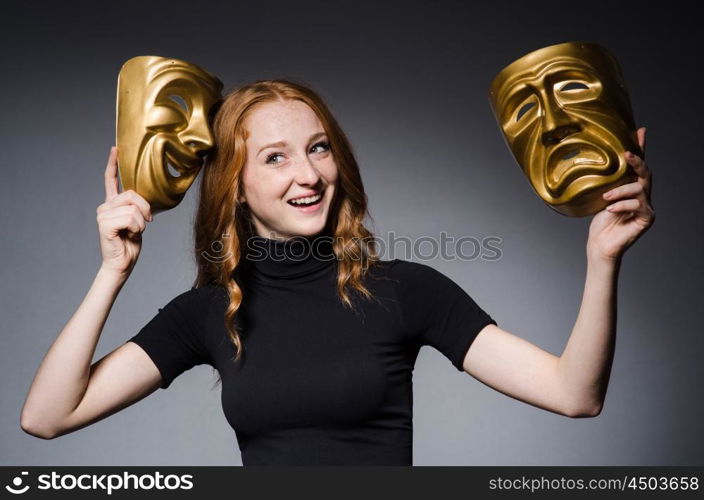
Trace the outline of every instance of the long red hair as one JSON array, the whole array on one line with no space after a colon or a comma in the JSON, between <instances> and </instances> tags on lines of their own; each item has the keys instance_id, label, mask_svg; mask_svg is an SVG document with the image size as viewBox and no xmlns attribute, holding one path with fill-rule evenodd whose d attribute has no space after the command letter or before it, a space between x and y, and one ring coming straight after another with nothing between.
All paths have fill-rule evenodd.
<instances>
[{"instance_id":1,"label":"long red hair","mask_svg":"<svg viewBox=\"0 0 704 500\"><path fill-rule=\"evenodd\" d=\"M230 299L224 319L229 337L235 348L235 360L240 359L244 345L234 323L234 318L244 298L244 292L237 280L237 268L244 256L243 252L248 238L254 235L248 205L239 202L242 188L242 174L247 155L245 145L248 133L244 126L245 119L257 104L278 100L294 99L304 102L315 112L327 133L331 151L338 167L338 180L326 230L333 238L333 249L338 265L336 288L341 302L350 309L354 309L349 290L355 290L369 300L372 296L362 281L365 274L379 259L373 235L364 225L364 220L368 215L367 200L356 160L348 139L320 96L308 86L285 80L258 80L228 93L216 106L212 125L215 144L201 173L199 197L194 224L195 256L197 267L196 287L212 284L224 286ZM220 255L213 259L214 250Z\"/></svg>"}]
</instances>

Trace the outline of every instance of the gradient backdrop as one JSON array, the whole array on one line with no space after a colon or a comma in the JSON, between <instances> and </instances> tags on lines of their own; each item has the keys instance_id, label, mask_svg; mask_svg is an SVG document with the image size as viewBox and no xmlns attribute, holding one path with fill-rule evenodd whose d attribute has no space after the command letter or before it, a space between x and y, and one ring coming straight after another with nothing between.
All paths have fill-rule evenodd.
<instances>
[{"instance_id":1,"label":"gradient backdrop","mask_svg":"<svg viewBox=\"0 0 704 500\"><path fill-rule=\"evenodd\" d=\"M641 2L446 2L266 2L74 2L3 2L0 110L2 255L0 457L1 465L241 465L235 434L224 419L212 370L204 365L185 373L173 385L96 424L49 442L24 434L19 425L20 410L35 371L48 348L83 299L100 264L95 209L104 199L103 172L113 138L116 79L121 64L134 55L155 54L193 61L221 77L228 90L256 79L282 77L309 83L323 95L351 139L359 162L378 236L406 236L501 237L499 260L422 260L455 280L505 328L553 353L560 354L574 325L583 290L588 219L561 217L537 199L504 143L487 101L487 84L504 65L534 48L571 40L593 41L608 47L621 61L638 124L649 127L647 158L654 175L653 204L659 216L654 226L626 253L620 274L617 348L605 409L597 419L568 419L514 400L457 371L437 350L423 348L415 372L415 465L703 465L702 278L701 42L693 14L671 2L648 11ZM189 288L195 274L190 240L195 190L174 210L158 215L145 234L141 258L118 298L98 344L95 361L123 343L173 297Z\"/></svg>"}]
</instances>

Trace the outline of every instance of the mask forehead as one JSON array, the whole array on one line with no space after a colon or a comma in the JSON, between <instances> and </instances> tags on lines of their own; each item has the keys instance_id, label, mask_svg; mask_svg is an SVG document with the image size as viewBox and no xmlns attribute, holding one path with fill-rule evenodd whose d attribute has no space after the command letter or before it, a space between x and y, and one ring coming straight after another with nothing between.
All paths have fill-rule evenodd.
<instances>
[{"instance_id":1,"label":"mask forehead","mask_svg":"<svg viewBox=\"0 0 704 500\"><path fill-rule=\"evenodd\" d=\"M618 185L635 180L635 174L622 157L623 149L638 152L634 122L629 100L620 68L615 58L600 45L578 42L569 42L536 50L511 63L498 73L490 85L489 101L507 144L538 195L552 208L565 215L583 216L595 213L606 206L601 193Z\"/></svg>"},{"instance_id":2,"label":"mask forehead","mask_svg":"<svg viewBox=\"0 0 704 500\"><path fill-rule=\"evenodd\" d=\"M152 100L156 105L160 98L163 102L166 93L174 93L181 96L184 100L196 102L198 101L212 105L219 98L222 85L219 81L196 66L181 62L178 65L176 60L160 60L153 62L148 66L145 78L146 92L144 105L148 105Z\"/></svg>"},{"instance_id":3,"label":"mask forehead","mask_svg":"<svg viewBox=\"0 0 704 500\"><path fill-rule=\"evenodd\" d=\"M586 76L602 83L599 98L608 103L621 117L633 126L632 113L621 69L616 60L607 50L596 44L577 42L568 42L538 49L522 57L505 67L493 80L490 87L490 100L492 108L497 117L503 113L507 105L511 102L510 98L522 89L528 87L535 90L554 90L549 87L564 80Z\"/></svg>"},{"instance_id":4,"label":"mask forehead","mask_svg":"<svg viewBox=\"0 0 704 500\"><path fill-rule=\"evenodd\" d=\"M180 60L153 56L140 56L128 60L122 67L118 77L116 135L120 176L124 190L133 189L151 203L153 213L175 207L179 203L199 172L204 154L212 148L213 142L208 118L211 108L219 99L223 85L217 78L195 65Z\"/></svg>"},{"instance_id":5,"label":"mask forehead","mask_svg":"<svg viewBox=\"0 0 704 500\"><path fill-rule=\"evenodd\" d=\"M615 58L604 48L595 44L576 42L568 42L538 49L527 54L508 65L498 73L492 82L490 92L492 96L500 97L498 91L518 75L537 75L553 64L563 62L569 64L580 65L598 72L604 76L622 82L621 70Z\"/></svg>"}]
</instances>

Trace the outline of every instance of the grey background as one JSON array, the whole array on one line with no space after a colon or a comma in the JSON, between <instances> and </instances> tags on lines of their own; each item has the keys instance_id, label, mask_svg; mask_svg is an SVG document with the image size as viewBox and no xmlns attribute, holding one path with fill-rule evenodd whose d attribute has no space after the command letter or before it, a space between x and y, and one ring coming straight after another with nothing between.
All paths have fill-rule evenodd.
<instances>
[{"instance_id":1,"label":"grey background","mask_svg":"<svg viewBox=\"0 0 704 500\"><path fill-rule=\"evenodd\" d=\"M647 157L654 174L653 202L659 220L626 254L620 274L617 349L605 408L597 419L567 419L502 395L455 369L438 351L423 347L415 371L414 465L704 465L702 420L701 239L701 48L694 16L673 2L650 8L639 2L482 2L371 3L347 2L148 2L114 2L4 2L0 26L2 58L0 141L2 241L0 463L6 465L241 465L234 433L223 416L211 368L202 366L185 373L173 385L96 424L49 442L22 433L19 414L34 373L48 348L83 299L101 262L94 211L103 200L103 170L113 138L116 77L122 62L135 55L156 54L193 61L221 77L228 90L255 79L281 77L307 82L322 94L353 142L369 197L376 233L411 237L448 235L501 238L502 259L465 261L438 259L425 262L454 279L504 328L556 354L561 354L578 313L586 267L584 248L590 219L563 218L535 197L504 143L485 94L491 78L506 64L532 49L569 40L595 41L609 48L622 64L638 124L649 127ZM117 299L97 347L96 360L127 340L173 297L189 288L194 276L190 239L195 193L192 189L178 208L158 216L146 232L138 266Z\"/></svg>"}]
</instances>

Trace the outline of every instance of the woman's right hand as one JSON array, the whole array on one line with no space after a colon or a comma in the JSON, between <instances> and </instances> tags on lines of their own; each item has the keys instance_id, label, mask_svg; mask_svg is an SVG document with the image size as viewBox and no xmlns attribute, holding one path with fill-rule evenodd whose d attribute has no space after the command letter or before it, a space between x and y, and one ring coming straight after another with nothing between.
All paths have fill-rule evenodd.
<instances>
[{"instance_id":1,"label":"woman's right hand","mask_svg":"<svg viewBox=\"0 0 704 500\"><path fill-rule=\"evenodd\" d=\"M128 277L134 267L141 249L142 234L146 227L147 223L153 220L150 204L141 196L131 189L118 194L118 179L117 148L112 146L105 172L105 202L97 207L97 219L102 259L102 268L112 271L123 277Z\"/></svg>"}]
</instances>

